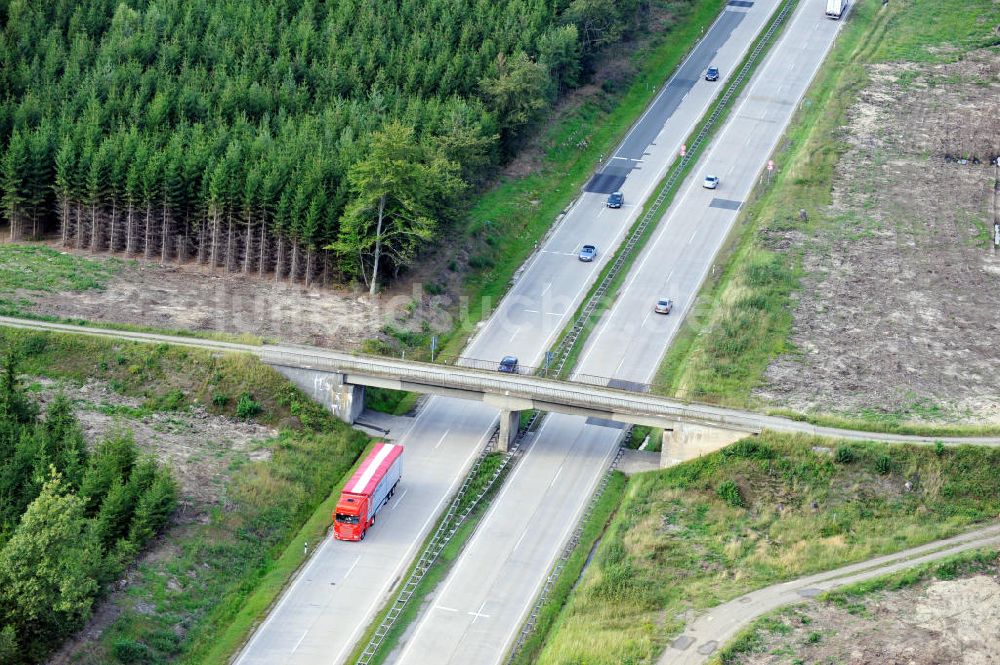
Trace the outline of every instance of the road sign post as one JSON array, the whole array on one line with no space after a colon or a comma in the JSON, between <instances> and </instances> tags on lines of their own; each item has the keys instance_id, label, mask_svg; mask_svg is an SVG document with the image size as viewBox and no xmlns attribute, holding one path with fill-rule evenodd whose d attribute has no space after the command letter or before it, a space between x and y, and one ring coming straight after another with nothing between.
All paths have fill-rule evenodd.
<instances>
[{"instance_id":1,"label":"road sign post","mask_svg":"<svg viewBox=\"0 0 1000 665\"><path fill-rule=\"evenodd\" d=\"M549 368L554 354L550 351L545 351L544 368L544 374L547 378Z\"/></svg>"},{"instance_id":2,"label":"road sign post","mask_svg":"<svg viewBox=\"0 0 1000 665\"><path fill-rule=\"evenodd\" d=\"M771 176L774 169L774 164L773 160L768 160L767 166L768 176L768 180L770 183Z\"/></svg>"},{"instance_id":3,"label":"road sign post","mask_svg":"<svg viewBox=\"0 0 1000 665\"><path fill-rule=\"evenodd\" d=\"M431 339L431 362L434 362L435 354L437 347L438 340L438 336L434 335Z\"/></svg>"}]
</instances>

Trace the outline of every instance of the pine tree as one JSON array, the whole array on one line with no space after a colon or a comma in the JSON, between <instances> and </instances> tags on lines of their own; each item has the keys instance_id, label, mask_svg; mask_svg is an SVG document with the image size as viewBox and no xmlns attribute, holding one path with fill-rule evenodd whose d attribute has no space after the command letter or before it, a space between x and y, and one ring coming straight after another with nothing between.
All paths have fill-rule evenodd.
<instances>
[{"instance_id":1,"label":"pine tree","mask_svg":"<svg viewBox=\"0 0 1000 665\"><path fill-rule=\"evenodd\" d=\"M161 468L147 490L139 497L129 531L128 540L139 548L145 544L158 532L164 528L176 507L177 499L177 489L176 484L167 470Z\"/></svg>"},{"instance_id":2,"label":"pine tree","mask_svg":"<svg viewBox=\"0 0 1000 665\"><path fill-rule=\"evenodd\" d=\"M84 501L66 490L58 473L53 470L41 493L27 508L11 538L0 550L0 624L14 627L16 634L32 637L26 645L28 660L35 660L53 641L79 628L89 616L98 587L95 571L100 562L91 540L85 537Z\"/></svg>"},{"instance_id":3,"label":"pine tree","mask_svg":"<svg viewBox=\"0 0 1000 665\"><path fill-rule=\"evenodd\" d=\"M20 239L23 234L24 216L24 208L30 197L28 190L27 176L29 155L28 142L25 136L22 132L15 130L10 139L2 164L2 174L0 174L0 188L3 192L2 203L4 213L10 225L10 236L12 240Z\"/></svg>"},{"instance_id":4,"label":"pine tree","mask_svg":"<svg viewBox=\"0 0 1000 665\"><path fill-rule=\"evenodd\" d=\"M127 478L136 462L137 452L132 433L127 431L119 431L110 435L99 445L90 457L88 465L83 475L79 492L85 501L87 515L96 514L105 497L115 481Z\"/></svg>"}]
</instances>

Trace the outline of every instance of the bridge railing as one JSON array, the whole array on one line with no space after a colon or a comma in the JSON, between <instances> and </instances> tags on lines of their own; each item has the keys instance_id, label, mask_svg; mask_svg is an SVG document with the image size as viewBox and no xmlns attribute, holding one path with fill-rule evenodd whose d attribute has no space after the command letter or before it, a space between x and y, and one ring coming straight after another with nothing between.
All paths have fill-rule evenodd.
<instances>
[{"instance_id":1,"label":"bridge railing","mask_svg":"<svg viewBox=\"0 0 1000 665\"><path fill-rule=\"evenodd\" d=\"M463 366L444 366L391 359L371 359L345 354L331 354L270 349L262 347L261 359L273 364L390 379L415 384L517 397L544 403L565 405L606 412L700 421L732 426L737 429L758 430L757 418L725 407L687 402L606 385L558 380L524 374L514 374Z\"/></svg>"}]
</instances>

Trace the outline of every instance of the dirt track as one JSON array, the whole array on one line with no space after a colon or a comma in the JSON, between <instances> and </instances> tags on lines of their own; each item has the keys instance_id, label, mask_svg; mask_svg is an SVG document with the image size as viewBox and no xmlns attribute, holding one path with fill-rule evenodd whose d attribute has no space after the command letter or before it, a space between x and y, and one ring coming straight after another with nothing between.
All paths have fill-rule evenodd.
<instances>
[{"instance_id":1,"label":"dirt track","mask_svg":"<svg viewBox=\"0 0 1000 665\"><path fill-rule=\"evenodd\" d=\"M991 249L988 239L997 210L997 168L986 161L1000 153L1000 118L995 109L1000 93L1000 52L978 51L962 62L946 65L882 65L869 68L870 81L850 111L850 126L842 128L842 139L849 145L836 170L833 205L824 213L832 219L810 235L800 233L774 234L773 243L791 244L791 252L801 255L804 277L794 314L792 341L800 352L772 362L759 396L797 410L815 409L849 414L884 413L917 420L1000 422L1000 253ZM956 157L977 155L981 163L959 163Z\"/></svg>"},{"instance_id":2,"label":"dirt track","mask_svg":"<svg viewBox=\"0 0 1000 665\"><path fill-rule=\"evenodd\" d=\"M746 594L709 610L687 625L682 635L669 646L659 661L659 665L700 665L708 661L709 657L755 619L783 606L800 602L826 591L899 571L970 550L987 548L995 550L1000 546L1000 524L993 524L965 534L829 571L777 584ZM1000 610L989 616L996 616L996 624L990 618L982 621L987 629L1000 633ZM897 662L890 660L850 661L883 664ZM1000 606L1000 598L992 597L990 602ZM934 612L928 611L926 616L933 616ZM910 613L909 619L917 615ZM944 663L952 661L934 661Z\"/></svg>"},{"instance_id":3,"label":"dirt track","mask_svg":"<svg viewBox=\"0 0 1000 665\"><path fill-rule=\"evenodd\" d=\"M854 665L995 665L1000 662L1000 566L994 566L991 574L978 574L964 579L938 580L893 592L880 592L846 608L829 603L812 602L787 610L780 619L791 629L786 634L770 633L761 649L764 653L741 657L736 662L746 665L774 665L791 662L818 663L842 663Z\"/></svg>"}]
</instances>

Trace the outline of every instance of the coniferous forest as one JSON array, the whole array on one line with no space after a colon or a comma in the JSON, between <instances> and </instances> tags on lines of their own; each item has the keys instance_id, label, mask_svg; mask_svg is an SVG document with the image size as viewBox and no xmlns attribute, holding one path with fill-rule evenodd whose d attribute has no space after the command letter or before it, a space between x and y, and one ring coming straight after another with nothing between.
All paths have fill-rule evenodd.
<instances>
[{"instance_id":1,"label":"coniferous forest","mask_svg":"<svg viewBox=\"0 0 1000 665\"><path fill-rule=\"evenodd\" d=\"M152 537L165 527L175 507L177 487L169 471L153 459L141 457L130 431L113 432L89 453L69 399L58 394L41 415L39 405L19 382L15 360L8 354L0 366L0 664L38 663L58 644L87 621L101 592L122 574Z\"/></svg>"},{"instance_id":2,"label":"coniferous forest","mask_svg":"<svg viewBox=\"0 0 1000 665\"><path fill-rule=\"evenodd\" d=\"M648 0L4 0L0 0L0 200L13 240L55 232L66 246L170 262L190 262L306 283L355 278L375 287L378 279L395 274L452 224L462 196L514 151L519 139L565 89L578 85L591 55L627 32Z\"/></svg>"}]
</instances>

